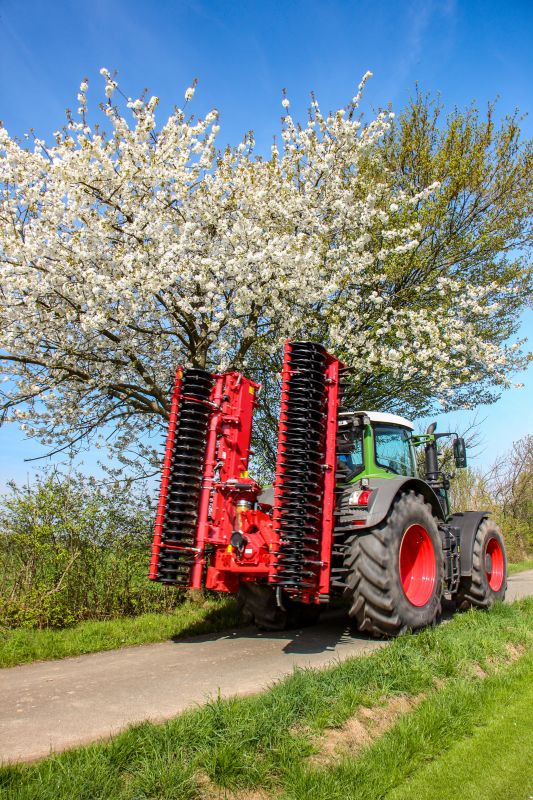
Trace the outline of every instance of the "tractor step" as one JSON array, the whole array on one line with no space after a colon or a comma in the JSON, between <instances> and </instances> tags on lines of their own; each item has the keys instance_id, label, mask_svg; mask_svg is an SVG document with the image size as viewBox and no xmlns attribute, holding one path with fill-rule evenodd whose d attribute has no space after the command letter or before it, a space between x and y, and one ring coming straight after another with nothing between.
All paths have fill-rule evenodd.
<instances>
[{"instance_id":1,"label":"tractor step","mask_svg":"<svg viewBox=\"0 0 533 800\"><path fill-rule=\"evenodd\" d=\"M444 558L444 571L446 591L453 595L458 591L461 574L460 571L460 528L442 524L439 527L442 539Z\"/></svg>"}]
</instances>

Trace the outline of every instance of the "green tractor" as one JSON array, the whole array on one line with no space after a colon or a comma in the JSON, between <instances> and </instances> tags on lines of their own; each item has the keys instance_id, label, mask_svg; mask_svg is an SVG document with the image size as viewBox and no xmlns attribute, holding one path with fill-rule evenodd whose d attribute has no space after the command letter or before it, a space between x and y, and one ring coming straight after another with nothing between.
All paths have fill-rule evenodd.
<instances>
[{"instance_id":1,"label":"green tractor","mask_svg":"<svg viewBox=\"0 0 533 800\"><path fill-rule=\"evenodd\" d=\"M414 435L412 422L392 414L361 411L340 414L338 434L338 470L344 477L338 503L337 533L350 532L342 548L342 563L335 566L345 586L344 594L350 601L350 615L355 619L360 630L379 635L390 635L432 624L439 618L443 597L453 600L461 610L474 606L485 608L504 598L506 587L506 554L501 532L487 512L451 512L449 494L450 476L439 468L437 442L443 437L453 437L453 452L456 469L466 467L465 441L453 433L437 433L434 422L423 435ZM420 476L415 451L416 447L425 447L424 474Z\"/></svg>"},{"instance_id":2,"label":"green tractor","mask_svg":"<svg viewBox=\"0 0 533 800\"><path fill-rule=\"evenodd\" d=\"M441 612L443 598L451 599L462 609L474 606L486 608L506 594L506 555L501 533L487 511L452 512L448 494L450 477L439 467L437 441L451 436L456 468L466 467L465 443L457 434L437 433L433 423L424 435L414 435L411 422L394 414L347 410L343 405L344 376L348 368L316 342L286 342L282 374L277 456L273 487L264 489L248 473L253 416L259 385L236 371L214 374L198 369L178 369L172 400L149 578L171 585L236 593L248 618L264 629L279 629L312 623L335 594L349 600L349 613L360 630L376 636L392 635L434 624ZM424 475L419 475L415 448L425 448Z\"/></svg>"}]
</instances>

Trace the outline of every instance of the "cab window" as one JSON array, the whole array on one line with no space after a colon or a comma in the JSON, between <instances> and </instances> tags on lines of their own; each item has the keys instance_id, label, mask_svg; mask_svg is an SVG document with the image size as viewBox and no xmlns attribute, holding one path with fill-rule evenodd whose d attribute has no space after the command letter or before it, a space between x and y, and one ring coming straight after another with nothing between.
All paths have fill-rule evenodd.
<instances>
[{"instance_id":1,"label":"cab window","mask_svg":"<svg viewBox=\"0 0 533 800\"><path fill-rule=\"evenodd\" d=\"M376 464L396 474L404 476L411 476L415 474L415 468L409 434L406 430L398 427L378 424L374 426L374 436Z\"/></svg>"},{"instance_id":2,"label":"cab window","mask_svg":"<svg viewBox=\"0 0 533 800\"><path fill-rule=\"evenodd\" d=\"M355 433L352 450L348 453L340 453L338 459L340 463L351 477L361 472L364 468L363 445L363 431L359 428Z\"/></svg>"}]
</instances>

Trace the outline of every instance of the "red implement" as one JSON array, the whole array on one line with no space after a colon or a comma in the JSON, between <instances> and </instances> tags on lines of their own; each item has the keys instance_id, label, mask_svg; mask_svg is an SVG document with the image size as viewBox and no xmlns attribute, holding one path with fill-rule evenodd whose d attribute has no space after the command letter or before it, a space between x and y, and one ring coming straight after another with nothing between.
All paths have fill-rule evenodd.
<instances>
[{"instance_id":1,"label":"red implement","mask_svg":"<svg viewBox=\"0 0 533 800\"><path fill-rule=\"evenodd\" d=\"M176 585L236 592L243 581L270 582L305 603L318 603L328 599L333 525L337 423L340 363L317 344L286 342L284 361L274 506L260 501L261 487L248 474L253 413L260 385L235 371L214 375L201 370L179 370L172 399L149 578Z\"/></svg>"}]
</instances>

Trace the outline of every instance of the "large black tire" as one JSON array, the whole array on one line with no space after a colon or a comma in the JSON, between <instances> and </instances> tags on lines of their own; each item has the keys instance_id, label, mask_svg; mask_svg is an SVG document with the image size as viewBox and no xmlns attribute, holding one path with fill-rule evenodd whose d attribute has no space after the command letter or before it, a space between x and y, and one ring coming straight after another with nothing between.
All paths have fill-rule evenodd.
<instances>
[{"instance_id":1,"label":"large black tire","mask_svg":"<svg viewBox=\"0 0 533 800\"><path fill-rule=\"evenodd\" d=\"M282 597L283 609L277 604L275 588L269 585L250 582L241 583L238 595L238 604L242 615L247 622L255 624L259 629L267 631L278 631L305 627L317 623L322 606L314 604L305 604L292 599L283 593Z\"/></svg>"},{"instance_id":2,"label":"large black tire","mask_svg":"<svg viewBox=\"0 0 533 800\"><path fill-rule=\"evenodd\" d=\"M507 560L504 542L498 525L491 518L485 518L478 527L474 541L473 550L472 575L461 578L456 601L458 609L465 610L472 607L477 607L486 609L492 606L495 601L504 599L507 586Z\"/></svg>"},{"instance_id":3,"label":"large black tire","mask_svg":"<svg viewBox=\"0 0 533 800\"><path fill-rule=\"evenodd\" d=\"M394 503L385 521L377 527L351 537L347 542L345 564L347 571L345 596L351 600L349 615L355 619L359 630L375 636L390 636L434 624L440 616L443 588L443 566L442 542L432 510L422 496L411 491L400 496ZM412 569L408 570L409 557L424 557L422 562L416 561Z\"/></svg>"}]
</instances>

